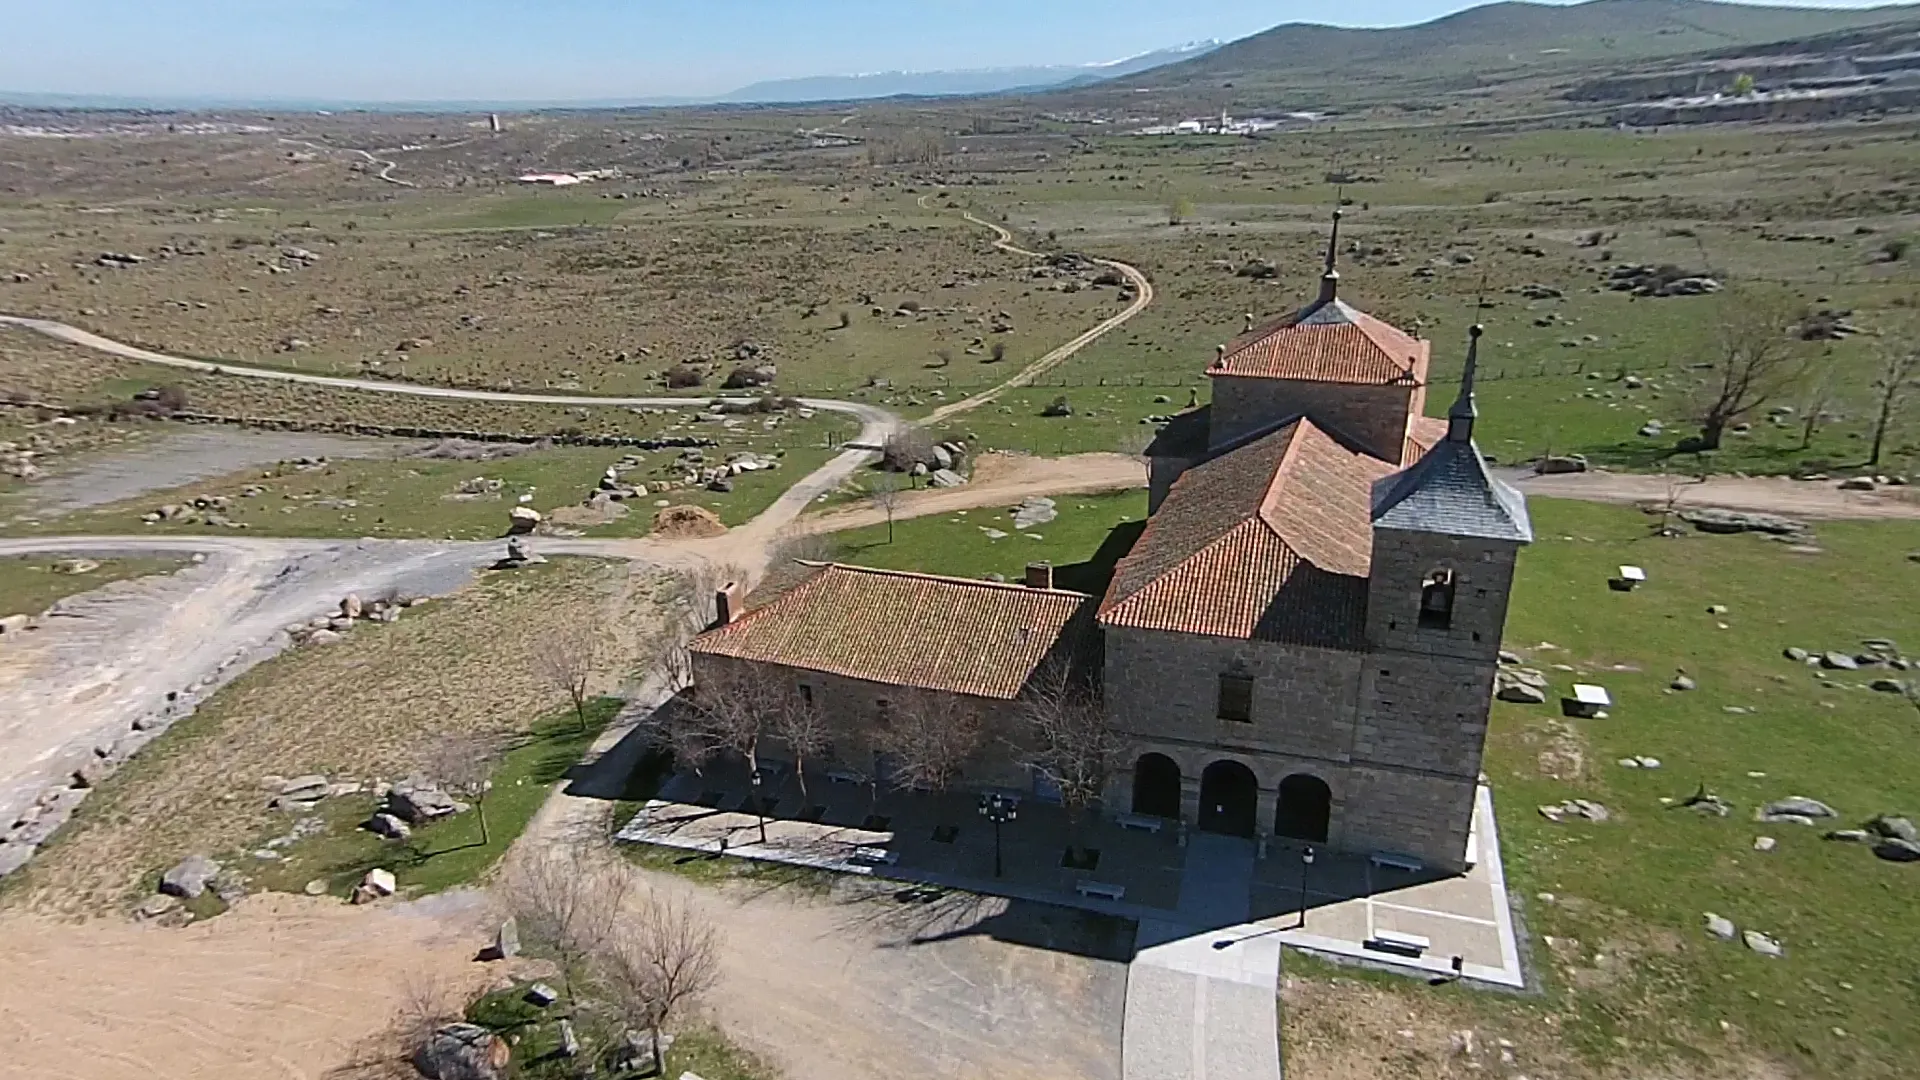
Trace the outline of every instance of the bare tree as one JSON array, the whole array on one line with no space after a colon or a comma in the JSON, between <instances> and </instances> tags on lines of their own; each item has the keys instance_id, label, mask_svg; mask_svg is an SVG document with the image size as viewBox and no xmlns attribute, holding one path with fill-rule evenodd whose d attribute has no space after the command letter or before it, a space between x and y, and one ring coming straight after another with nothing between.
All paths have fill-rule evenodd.
<instances>
[{"instance_id":1,"label":"bare tree","mask_svg":"<svg viewBox=\"0 0 1920 1080\"><path fill-rule=\"evenodd\" d=\"M892 759L891 786L898 790L945 791L957 779L966 761L980 748L984 728L979 713L957 695L917 690L901 694L892 709L884 727L875 736L875 746Z\"/></svg>"},{"instance_id":2,"label":"bare tree","mask_svg":"<svg viewBox=\"0 0 1920 1080\"><path fill-rule=\"evenodd\" d=\"M497 735L478 733L452 733L442 737L429 747L421 762L421 768L430 778L451 793L463 795L473 800L480 828L480 846L490 845L490 831L486 814L486 798L491 786L491 778L505 749L505 740Z\"/></svg>"},{"instance_id":3,"label":"bare tree","mask_svg":"<svg viewBox=\"0 0 1920 1080\"><path fill-rule=\"evenodd\" d=\"M549 849L529 852L515 866L504 887L505 902L523 936L545 948L560 965L567 982L570 1003L575 1003L574 980L587 969L587 962L611 943L622 924L633 877L607 856Z\"/></svg>"},{"instance_id":4,"label":"bare tree","mask_svg":"<svg viewBox=\"0 0 1920 1080\"><path fill-rule=\"evenodd\" d=\"M1908 401L1912 391L1920 388L1920 348L1915 347L1909 339L1905 344L1886 346L1880 371L1873 383L1877 403L1870 454L1867 465L1879 466L1887 436L1895 420Z\"/></svg>"},{"instance_id":5,"label":"bare tree","mask_svg":"<svg viewBox=\"0 0 1920 1080\"><path fill-rule=\"evenodd\" d=\"M589 686L599 667L602 652L597 627L590 623L577 623L545 634L535 643L532 658L536 673L551 687L567 695L573 707L581 730L587 730L585 707L589 700Z\"/></svg>"},{"instance_id":6,"label":"bare tree","mask_svg":"<svg viewBox=\"0 0 1920 1080\"><path fill-rule=\"evenodd\" d=\"M828 756L831 744L831 730L823 713L810 702L803 699L792 701L772 716L771 732L784 742L794 758L794 768L803 799L809 799L805 773L807 761Z\"/></svg>"},{"instance_id":7,"label":"bare tree","mask_svg":"<svg viewBox=\"0 0 1920 1080\"><path fill-rule=\"evenodd\" d=\"M1044 666L1030 681L1020 703L1020 714L1030 741L1030 765L1059 789L1061 801L1069 816L1071 834L1077 841L1085 811L1098 802L1124 747L1108 724L1105 709L1096 687L1065 663L1055 662Z\"/></svg>"},{"instance_id":8,"label":"bare tree","mask_svg":"<svg viewBox=\"0 0 1920 1080\"><path fill-rule=\"evenodd\" d=\"M1793 386L1803 374L1803 350L1795 331L1803 319L1804 309L1790 294L1777 290L1748 288L1723 294L1721 317L1716 330L1716 359L1696 405L1696 419L1700 427L1700 449L1718 450L1727 428Z\"/></svg>"},{"instance_id":9,"label":"bare tree","mask_svg":"<svg viewBox=\"0 0 1920 1080\"><path fill-rule=\"evenodd\" d=\"M888 531L888 544L894 543L894 526L895 514L901 500L902 494L897 472L884 471L875 476L871 500L885 515Z\"/></svg>"},{"instance_id":10,"label":"bare tree","mask_svg":"<svg viewBox=\"0 0 1920 1080\"><path fill-rule=\"evenodd\" d=\"M599 979L625 1020L650 1031L656 1068L664 1069L660 1044L660 1029L718 984L720 973L718 930L683 897L677 898L655 891L647 893L622 921L621 927L598 957L595 966Z\"/></svg>"},{"instance_id":11,"label":"bare tree","mask_svg":"<svg viewBox=\"0 0 1920 1080\"><path fill-rule=\"evenodd\" d=\"M1834 368L1828 364L1811 373L1805 381L1799 397L1799 407L1801 411L1801 441L1799 449L1806 452L1811 446L1814 438L1827 419L1827 414L1835 400L1837 379Z\"/></svg>"},{"instance_id":12,"label":"bare tree","mask_svg":"<svg viewBox=\"0 0 1920 1080\"><path fill-rule=\"evenodd\" d=\"M896 431L887 438L883 446L883 463L888 470L904 473L908 472L917 464L926 464L934 459L933 440L926 430L917 426L910 426Z\"/></svg>"}]
</instances>

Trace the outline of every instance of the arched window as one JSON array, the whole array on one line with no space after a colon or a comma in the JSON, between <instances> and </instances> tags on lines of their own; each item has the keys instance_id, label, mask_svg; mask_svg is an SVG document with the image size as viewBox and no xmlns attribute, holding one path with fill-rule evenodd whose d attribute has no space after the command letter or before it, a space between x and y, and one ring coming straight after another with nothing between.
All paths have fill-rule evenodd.
<instances>
[{"instance_id":1,"label":"arched window","mask_svg":"<svg viewBox=\"0 0 1920 1080\"><path fill-rule=\"evenodd\" d=\"M1449 629L1451 625L1455 595L1455 580L1453 571L1445 569L1437 569L1430 572L1423 583L1418 624L1423 629Z\"/></svg>"}]
</instances>

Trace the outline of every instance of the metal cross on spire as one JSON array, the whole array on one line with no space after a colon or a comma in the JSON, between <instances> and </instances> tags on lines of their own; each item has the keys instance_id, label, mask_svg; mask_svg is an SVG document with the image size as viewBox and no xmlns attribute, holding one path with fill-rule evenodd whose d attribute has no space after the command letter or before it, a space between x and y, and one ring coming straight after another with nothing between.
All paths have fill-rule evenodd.
<instances>
[{"instance_id":1,"label":"metal cross on spire","mask_svg":"<svg viewBox=\"0 0 1920 1080\"><path fill-rule=\"evenodd\" d=\"M1318 302L1322 304L1328 303L1336 299L1339 280L1339 274L1336 268L1339 225L1344 213L1341 208L1343 188L1336 188L1336 205L1332 215L1332 227L1330 232Z\"/></svg>"},{"instance_id":2,"label":"metal cross on spire","mask_svg":"<svg viewBox=\"0 0 1920 1080\"><path fill-rule=\"evenodd\" d=\"M1468 442L1472 440L1474 424L1477 418L1477 403L1475 397L1475 382L1477 374L1477 352L1479 340L1484 332L1484 327L1476 322L1469 329L1470 341L1459 394L1448 415L1448 441Z\"/></svg>"}]
</instances>

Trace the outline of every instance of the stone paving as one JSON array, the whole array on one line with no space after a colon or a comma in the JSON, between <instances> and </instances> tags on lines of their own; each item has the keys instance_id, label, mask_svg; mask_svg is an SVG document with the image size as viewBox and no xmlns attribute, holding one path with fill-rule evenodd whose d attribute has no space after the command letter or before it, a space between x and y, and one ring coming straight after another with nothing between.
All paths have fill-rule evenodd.
<instances>
[{"instance_id":1,"label":"stone paving","mask_svg":"<svg viewBox=\"0 0 1920 1080\"><path fill-rule=\"evenodd\" d=\"M620 839L902 880L1101 912L1137 920L1135 955L1130 964L1121 1051L1123 1080L1280 1080L1276 989L1283 945L1359 960L1420 976L1458 973L1468 979L1515 987L1524 985L1506 894L1490 791L1481 787L1476 808L1477 863L1466 876L1445 876L1376 863L1362 856L1317 851L1309 867L1301 845L1272 838L1261 842L1186 830L1171 822L1149 832L1138 818L1070 821L1062 809L1026 798L999 836L1000 876L995 876L995 828L978 815L975 794L896 794L810 775L804 794L790 771L776 764L762 769L772 812L756 815L744 767L678 775L620 832ZM1420 955L1384 950L1383 933L1427 940ZM1090 869L1064 865L1070 837L1074 847L1098 850Z\"/></svg>"},{"instance_id":2,"label":"stone paving","mask_svg":"<svg viewBox=\"0 0 1920 1080\"><path fill-rule=\"evenodd\" d=\"M703 775L679 774L621 831L620 839L941 885L1240 935L1273 936L1286 945L1368 961L1422 975L1451 973L1451 957L1460 956L1466 978L1509 986L1524 986L1507 900L1489 789L1481 788L1476 813L1477 865L1465 876L1444 876L1375 865L1364 857L1320 851L1305 878L1308 912L1301 926L1302 849L1287 841L1243 842L1251 864L1245 905L1183 911L1182 890L1190 843L1215 839L1168 823L1158 832L1139 831L1104 817L1071 824L1062 809L1027 798L1020 801L1017 819L1001 828L1002 877L994 877L994 828L979 816L973 793L900 795L809 774L805 796L791 772L776 763L766 768L771 806L763 845L743 767L714 767ZM1425 937L1431 945L1423 956L1411 957L1366 947L1381 930ZM1069 836L1099 852L1098 864L1086 871L1061 865ZM1111 899L1079 893L1081 882L1118 886L1123 895ZM1208 895L1231 895L1243 886L1221 882Z\"/></svg>"}]
</instances>

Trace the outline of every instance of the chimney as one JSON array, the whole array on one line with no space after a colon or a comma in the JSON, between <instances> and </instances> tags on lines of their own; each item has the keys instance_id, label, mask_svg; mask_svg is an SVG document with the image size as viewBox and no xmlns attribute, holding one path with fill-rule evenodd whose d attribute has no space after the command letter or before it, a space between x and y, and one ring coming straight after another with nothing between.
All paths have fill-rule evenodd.
<instances>
[{"instance_id":1,"label":"chimney","mask_svg":"<svg viewBox=\"0 0 1920 1080\"><path fill-rule=\"evenodd\" d=\"M743 612L741 591L738 582L729 582L716 591L716 626L725 626L737 621Z\"/></svg>"},{"instance_id":2,"label":"chimney","mask_svg":"<svg viewBox=\"0 0 1920 1080\"><path fill-rule=\"evenodd\" d=\"M1050 562L1041 561L1029 563L1026 570L1026 586L1035 589L1053 589L1053 568Z\"/></svg>"}]
</instances>

